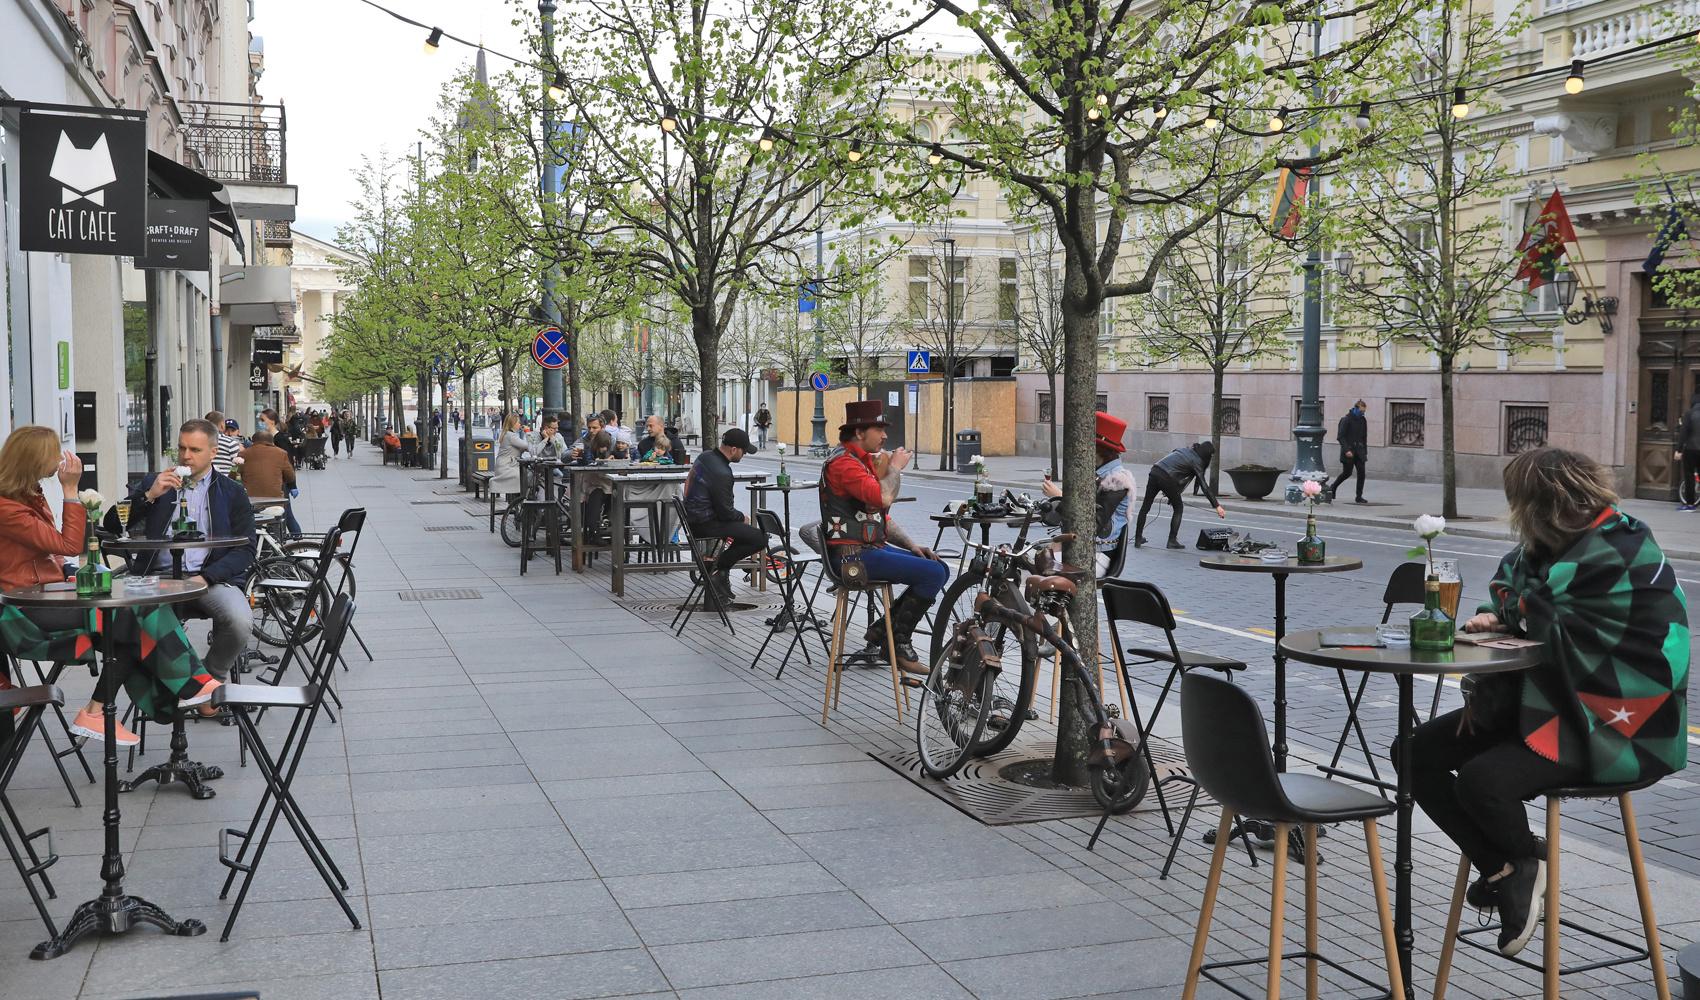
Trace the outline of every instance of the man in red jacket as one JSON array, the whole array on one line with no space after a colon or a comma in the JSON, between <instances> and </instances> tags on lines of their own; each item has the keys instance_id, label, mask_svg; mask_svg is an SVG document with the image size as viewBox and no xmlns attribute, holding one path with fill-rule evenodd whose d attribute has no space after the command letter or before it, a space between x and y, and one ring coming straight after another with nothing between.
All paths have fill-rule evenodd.
<instances>
[{"instance_id":1,"label":"man in red jacket","mask_svg":"<svg viewBox=\"0 0 1700 1000\"><path fill-rule=\"evenodd\" d=\"M840 446L830 454L823 468L819 491L826 556L842 576L846 563L860 562L869 580L908 585L893 605L891 619L898 668L912 672L925 672L912 643L912 634L948 581L949 571L928 547L914 543L888 515L900 489L901 471L911 458L907 448L885 453L886 426L882 402L876 399L847 403L846 421L840 428ZM884 645L884 626L876 621L865 636L870 645Z\"/></svg>"}]
</instances>

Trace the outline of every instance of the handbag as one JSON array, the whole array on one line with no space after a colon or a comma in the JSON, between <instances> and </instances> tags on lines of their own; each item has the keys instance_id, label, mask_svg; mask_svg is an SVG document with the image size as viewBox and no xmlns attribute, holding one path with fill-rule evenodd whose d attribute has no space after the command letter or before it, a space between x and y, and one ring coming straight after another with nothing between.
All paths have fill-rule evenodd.
<instances>
[{"instance_id":1,"label":"handbag","mask_svg":"<svg viewBox=\"0 0 1700 1000\"><path fill-rule=\"evenodd\" d=\"M1492 674L1466 674L1459 683L1465 702L1458 729L1459 734L1467 732L1478 733L1515 732L1521 703L1523 677L1515 673L1496 673Z\"/></svg>"}]
</instances>

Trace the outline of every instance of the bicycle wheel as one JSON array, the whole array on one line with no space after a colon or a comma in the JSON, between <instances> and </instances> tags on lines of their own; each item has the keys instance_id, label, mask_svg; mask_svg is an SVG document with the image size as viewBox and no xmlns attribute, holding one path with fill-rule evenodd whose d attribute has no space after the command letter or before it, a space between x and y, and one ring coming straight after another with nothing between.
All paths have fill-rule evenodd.
<instances>
[{"instance_id":1,"label":"bicycle wheel","mask_svg":"<svg viewBox=\"0 0 1700 1000\"><path fill-rule=\"evenodd\" d=\"M1031 635L1022 630L1016 644L1021 660L1019 667L1005 659L1004 668L998 672L987 724L972 750L974 756L985 757L1002 751L1014 741L1031 708L1038 668L1037 643ZM946 591L936 611L929 652L930 662L937 662L959 623L973 617L973 604L984 583L983 574L970 572L959 575ZM1007 627L1001 623L988 626L988 634L1001 655L1007 657L1011 651Z\"/></svg>"},{"instance_id":2,"label":"bicycle wheel","mask_svg":"<svg viewBox=\"0 0 1700 1000\"><path fill-rule=\"evenodd\" d=\"M500 533L503 540L509 547L518 548L521 544L521 537L519 521L519 509L517 505L503 511L500 516Z\"/></svg>"},{"instance_id":3,"label":"bicycle wheel","mask_svg":"<svg viewBox=\"0 0 1700 1000\"><path fill-rule=\"evenodd\" d=\"M348 563L340 556L332 562L327 572L326 584L331 594L346 593L352 601L356 596L356 579ZM321 549L321 542L302 539L284 544L284 552L286 556L295 560L311 572L315 566Z\"/></svg>"},{"instance_id":4,"label":"bicycle wheel","mask_svg":"<svg viewBox=\"0 0 1700 1000\"><path fill-rule=\"evenodd\" d=\"M1129 759L1118 764L1110 764L1092 769L1090 779L1092 792L1099 805L1111 813L1119 815L1134 809L1148 792L1151 777L1143 755L1137 746Z\"/></svg>"},{"instance_id":5,"label":"bicycle wheel","mask_svg":"<svg viewBox=\"0 0 1700 1000\"><path fill-rule=\"evenodd\" d=\"M982 670L973 690L965 690L961 682L963 667L953 663L947 654L935 659L921 690L917 711L917 742L922 770L929 777L942 781L954 775L971 756L990 714L997 674L995 670Z\"/></svg>"},{"instance_id":6,"label":"bicycle wheel","mask_svg":"<svg viewBox=\"0 0 1700 1000\"><path fill-rule=\"evenodd\" d=\"M251 607L256 611L253 626L255 636L266 644L283 648L289 644L291 632L307 600L308 592L305 588L268 586L266 580L287 580L311 582L313 573L296 560L285 557L274 557L258 562L249 578L245 590ZM309 616L300 638L303 643L317 636L324 616L329 610L325 594L321 593L313 614Z\"/></svg>"}]
</instances>

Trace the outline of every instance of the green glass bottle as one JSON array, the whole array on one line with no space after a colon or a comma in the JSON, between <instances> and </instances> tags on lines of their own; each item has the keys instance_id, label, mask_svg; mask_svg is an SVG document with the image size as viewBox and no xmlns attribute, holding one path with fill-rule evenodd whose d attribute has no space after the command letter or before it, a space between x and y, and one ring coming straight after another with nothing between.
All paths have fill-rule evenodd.
<instances>
[{"instance_id":1,"label":"green glass bottle","mask_svg":"<svg viewBox=\"0 0 1700 1000\"><path fill-rule=\"evenodd\" d=\"M1317 523L1314 514L1307 515L1306 534L1297 542L1297 560L1302 565L1320 565L1326 561L1326 542L1317 534Z\"/></svg>"},{"instance_id":2,"label":"green glass bottle","mask_svg":"<svg viewBox=\"0 0 1700 1000\"><path fill-rule=\"evenodd\" d=\"M789 489L791 482L791 478L782 458L776 480L776 485L781 489Z\"/></svg>"},{"instance_id":3,"label":"green glass bottle","mask_svg":"<svg viewBox=\"0 0 1700 1000\"><path fill-rule=\"evenodd\" d=\"M1411 617L1409 622L1410 640L1413 649L1426 651L1445 652L1453 649L1456 627L1454 620L1439 606L1439 582L1436 576L1430 575L1425 582L1424 599L1424 609Z\"/></svg>"},{"instance_id":4,"label":"green glass bottle","mask_svg":"<svg viewBox=\"0 0 1700 1000\"><path fill-rule=\"evenodd\" d=\"M80 596L98 596L111 593L111 572L103 563L98 537L90 531L83 561L75 575L76 592Z\"/></svg>"},{"instance_id":5,"label":"green glass bottle","mask_svg":"<svg viewBox=\"0 0 1700 1000\"><path fill-rule=\"evenodd\" d=\"M179 509L178 518L172 526L172 537L176 539L194 540L202 537L197 523L190 514L186 497L182 497L179 502Z\"/></svg>"}]
</instances>

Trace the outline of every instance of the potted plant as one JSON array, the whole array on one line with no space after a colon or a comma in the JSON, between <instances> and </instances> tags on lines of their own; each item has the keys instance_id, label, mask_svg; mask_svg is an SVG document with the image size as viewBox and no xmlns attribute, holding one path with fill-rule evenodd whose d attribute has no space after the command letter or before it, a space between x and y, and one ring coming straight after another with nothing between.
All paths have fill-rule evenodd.
<instances>
[{"instance_id":1,"label":"potted plant","mask_svg":"<svg viewBox=\"0 0 1700 1000\"><path fill-rule=\"evenodd\" d=\"M1260 465L1248 464L1225 470L1233 483L1235 492L1247 500L1258 501L1265 499L1273 492L1278 480L1282 474L1282 470Z\"/></svg>"}]
</instances>

